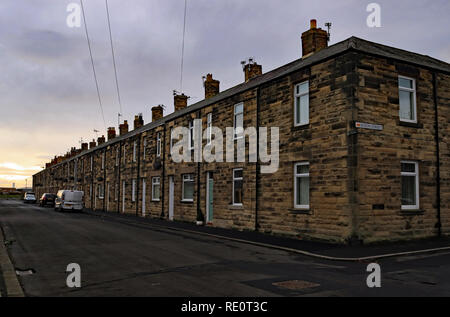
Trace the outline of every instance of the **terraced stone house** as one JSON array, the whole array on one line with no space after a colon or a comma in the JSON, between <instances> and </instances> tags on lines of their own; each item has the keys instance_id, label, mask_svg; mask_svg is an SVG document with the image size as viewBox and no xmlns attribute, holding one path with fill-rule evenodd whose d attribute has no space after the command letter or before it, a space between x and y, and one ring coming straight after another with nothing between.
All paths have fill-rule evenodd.
<instances>
[{"instance_id":1,"label":"terraced stone house","mask_svg":"<svg viewBox=\"0 0 450 317\"><path fill-rule=\"evenodd\" d=\"M175 112L164 116L162 106L152 107L152 122L144 125L142 115L135 116L133 129L128 131L128 122L121 123L117 137L114 127L109 129L107 141L102 137L71 152L63 158L57 157L41 171L33 176L33 189L38 195L63 189L84 190L85 206L96 210L179 221L200 222L205 225L283 235L295 238L322 240L340 243L414 239L450 234L450 64L430 57L352 37L328 47L328 34L312 21L310 29L302 34L302 56L297 60L266 73L252 59L243 65L244 80L241 84L221 92L218 81L209 73L204 80L205 99L189 106L185 94L174 94ZM279 167L275 173L262 173L261 168L267 163L259 162L174 162L171 152L174 141L170 133L178 126L191 128L195 119L201 119L203 129L213 126L225 131L226 127L256 127L279 127ZM249 153L249 139L246 137L246 158ZM202 145L210 141L207 136Z\"/></svg>"}]
</instances>

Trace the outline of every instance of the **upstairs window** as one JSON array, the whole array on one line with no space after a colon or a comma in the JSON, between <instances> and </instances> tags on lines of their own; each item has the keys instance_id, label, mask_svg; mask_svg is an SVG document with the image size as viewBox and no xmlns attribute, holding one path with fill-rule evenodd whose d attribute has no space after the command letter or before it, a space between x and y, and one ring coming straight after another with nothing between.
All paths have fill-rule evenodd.
<instances>
[{"instance_id":1,"label":"upstairs window","mask_svg":"<svg viewBox=\"0 0 450 317\"><path fill-rule=\"evenodd\" d=\"M207 144L209 144L211 143L212 135L212 113L208 113L207 118Z\"/></svg>"},{"instance_id":2,"label":"upstairs window","mask_svg":"<svg viewBox=\"0 0 450 317\"><path fill-rule=\"evenodd\" d=\"M416 95L415 80L407 77L400 76L398 77L399 89L399 116L401 121L417 123Z\"/></svg>"},{"instance_id":3,"label":"upstairs window","mask_svg":"<svg viewBox=\"0 0 450 317\"><path fill-rule=\"evenodd\" d=\"M90 170L92 173L93 169L93 156L91 156L90 159Z\"/></svg>"},{"instance_id":4,"label":"upstairs window","mask_svg":"<svg viewBox=\"0 0 450 317\"><path fill-rule=\"evenodd\" d=\"M147 139L144 139L143 148L143 160L147 159L146 158L146 151L147 143Z\"/></svg>"},{"instance_id":5,"label":"upstairs window","mask_svg":"<svg viewBox=\"0 0 450 317\"><path fill-rule=\"evenodd\" d=\"M235 105L234 108L234 138L237 139L243 137L244 127L244 105L241 101L241 103Z\"/></svg>"},{"instance_id":6,"label":"upstairs window","mask_svg":"<svg viewBox=\"0 0 450 317\"><path fill-rule=\"evenodd\" d=\"M133 143L133 162L136 162L136 157L137 147L137 143L135 140Z\"/></svg>"},{"instance_id":7,"label":"upstairs window","mask_svg":"<svg viewBox=\"0 0 450 317\"><path fill-rule=\"evenodd\" d=\"M402 161L401 164L401 208L406 210L411 209L419 209L419 178L418 163L410 161Z\"/></svg>"},{"instance_id":8,"label":"upstairs window","mask_svg":"<svg viewBox=\"0 0 450 317\"><path fill-rule=\"evenodd\" d=\"M103 152L102 155L101 164L101 168L104 169L105 167L105 152Z\"/></svg>"},{"instance_id":9,"label":"upstairs window","mask_svg":"<svg viewBox=\"0 0 450 317\"><path fill-rule=\"evenodd\" d=\"M119 147L117 147L116 150L116 156L115 165L118 166L119 164Z\"/></svg>"},{"instance_id":10,"label":"upstairs window","mask_svg":"<svg viewBox=\"0 0 450 317\"><path fill-rule=\"evenodd\" d=\"M192 150L194 149L194 125L192 120L190 121L189 122L189 149Z\"/></svg>"},{"instance_id":11,"label":"upstairs window","mask_svg":"<svg viewBox=\"0 0 450 317\"><path fill-rule=\"evenodd\" d=\"M296 126L305 125L309 123L309 82L308 81L295 85L294 90L294 125Z\"/></svg>"},{"instance_id":12,"label":"upstairs window","mask_svg":"<svg viewBox=\"0 0 450 317\"><path fill-rule=\"evenodd\" d=\"M156 156L159 157L161 156L161 134L162 133L158 132L156 138Z\"/></svg>"}]
</instances>

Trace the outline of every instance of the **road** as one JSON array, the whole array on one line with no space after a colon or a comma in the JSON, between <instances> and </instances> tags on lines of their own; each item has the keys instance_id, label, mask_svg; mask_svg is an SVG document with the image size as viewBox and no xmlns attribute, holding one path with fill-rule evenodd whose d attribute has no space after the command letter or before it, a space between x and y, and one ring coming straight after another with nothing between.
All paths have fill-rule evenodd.
<instances>
[{"instance_id":1,"label":"road","mask_svg":"<svg viewBox=\"0 0 450 317\"><path fill-rule=\"evenodd\" d=\"M23 270L32 269L33 274L18 276L26 296L232 296L450 296L450 252L384 259L378 262L381 267L381 288L369 288L366 283L368 263L326 261L277 250L190 233L173 231L140 222L114 220L82 213L59 213L50 208L44 208L11 200L0 200L0 222L12 261L16 269ZM69 288L66 284L67 275L66 268L69 263L78 263L81 268L81 288Z\"/></svg>"}]
</instances>

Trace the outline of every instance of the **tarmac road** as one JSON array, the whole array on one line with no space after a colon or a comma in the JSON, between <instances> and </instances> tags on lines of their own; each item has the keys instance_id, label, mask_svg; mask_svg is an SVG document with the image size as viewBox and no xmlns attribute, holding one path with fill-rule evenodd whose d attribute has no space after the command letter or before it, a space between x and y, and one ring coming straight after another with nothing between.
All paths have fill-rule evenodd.
<instances>
[{"instance_id":1,"label":"tarmac road","mask_svg":"<svg viewBox=\"0 0 450 317\"><path fill-rule=\"evenodd\" d=\"M83 213L59 213L48 207L40 207L13 200L0 200L0 222L10 257L15 268L21 270L32 270L34 274L18 276L26 296L244 296L248 297L269 296L450 296L450 252L445 252L385 259L378 261L381 267L381 288L369 288L366 283L368 263L326 261L278 250L189 233L165 229L129 219L125 221L108 219ZM69 273L65 269L71 263L78 263L81 268L81 288L70 288L65 284ZM5 292L0 281L0 289L5 297Z\"/></svg>"}]
</instances>

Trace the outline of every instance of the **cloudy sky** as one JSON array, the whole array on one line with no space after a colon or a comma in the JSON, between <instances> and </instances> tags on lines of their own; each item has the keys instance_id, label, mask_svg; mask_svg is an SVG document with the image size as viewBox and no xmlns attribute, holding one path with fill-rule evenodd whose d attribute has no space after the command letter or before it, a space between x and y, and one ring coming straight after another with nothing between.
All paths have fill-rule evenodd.
<instances>
[{"instance_id":1,"label":"cloudy sky","mask_svg":"<svg viewBox=\"0 0 450 317\"><path fill-rule=\"evenodd\" d=\"M80 137L86 142L96 137L95 128L104 134L107 126L117 126L118 103L117 99L104 0L84 0L86 17L104 110L106 128L100 112L83 24L78 28L69 28L66 23L68 5L80 0L0 0L0 186L24 186L26 178L31 185L31 176L56 154L63 154L72 146L79 147ZM309 27L309 20L315 17L322 28L326 21L333 22L330 45L354 35L369 40L424 54L450 62L449 22L450 0L430 0L376 1L381 7L381 28L368 28L366 7L372 1L350 0L187 0L187 12L183 90L190 97L190 104L203 99L202 76L210 72L221 81L221 91L244 81L240 61L250 56L263 66L264 72L299 58L301 54L300 34ZM158 104L166 104L166 114L173 111L172 89L180 90L181 43L183 26L184 0L108 0L124 117L131 123L135 114L143 113L145 122L151 121L150 108Z\"/></svg>"}]
</instances>

